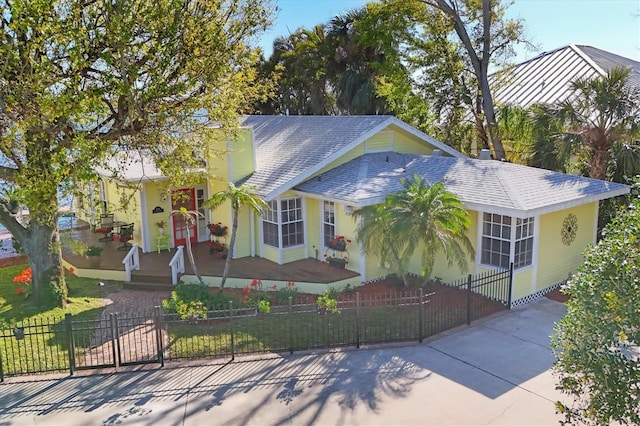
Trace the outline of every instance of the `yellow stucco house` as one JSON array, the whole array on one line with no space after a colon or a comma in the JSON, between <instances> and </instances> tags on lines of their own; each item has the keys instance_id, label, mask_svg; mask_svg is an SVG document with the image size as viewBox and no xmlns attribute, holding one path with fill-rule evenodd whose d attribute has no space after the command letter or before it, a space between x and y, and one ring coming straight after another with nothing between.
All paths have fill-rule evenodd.
<instances>
[{"instance_id":1,"label":"yellow stucco house","mask_svg":"<svg viewBox=\"0 0 640 426\"><path fill-rule=\"evenodd\" d=\"M470 263L471 274L515 265L512 300L517 304L539 296L567 278L581 264L584 247L595 243L599 200L629 193L629 186L489 160L471 159L391 116L248 116L243 119L243 131L238 141L226 141L229 152L224 159L215 158L206 165L209 175L219 177L193 187L164 191L162 174L144 159L132 160L121 179L142 183L142 189L131 195L130 207L117 220L136 223L134 239L145 252L155 251L159 232L155 224L162 219L168 222L168 243L174 247L185 243L184 224L167 214L179 205L201 210L204 216L191 230L192 242L208 241L207 223L231 224L231 208L227 205L212 211L201 208L203 202L212 194L225 188L228 181L250 185L272 208L261 218L245 210L240 212L240 225L234 253L235 258L257 256L282 264L305 258L323 259L336 235L353 240L347 247L348 269L358 273L361 283L384 277L386 272L380 262L362 251L355 240L356 223L352 215L354 209L381 202L388 194L401 190L401 178L418 174L428 182L444 181L446 188L458 195L468 208L472 222L468 237L475 244L476 254ZM447 281L460 278L465 274L436 259L433 275ZM99 191L105 207L116 197L118 182L105 177ZM412 273L421 271L418 256L412 262Z\"/></svg>"}]
</instances>

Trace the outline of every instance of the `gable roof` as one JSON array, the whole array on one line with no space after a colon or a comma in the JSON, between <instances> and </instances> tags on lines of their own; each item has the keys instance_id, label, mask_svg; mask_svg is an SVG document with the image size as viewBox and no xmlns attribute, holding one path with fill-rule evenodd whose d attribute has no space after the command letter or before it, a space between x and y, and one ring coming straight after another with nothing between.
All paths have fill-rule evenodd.
<instances>
[{"instance_id":1,"label":"gable roof","mask_svg":"<svg viewBox=\"0 0 640 426\"><path fill-rule=\"evenodd\" d=\"M578 78L593 78L606 75L613 67L625 67L630 68L629 85L640 89L640 62L589 46L571 44L567 46L550 51L502 71L490 75L490 83L496 104L509 104L524 107L528 107L537 103L544 103L551 104L568 99L573 94L569 83Z\"/></svg>"},{"instance_id":2,"label":"gable roof","mask_svg":"<svg viewBox=\"0 0 640 426\"><path fill-rule=\"evenodd\" d=\"M409 178L417 172L429 185L443 180L447 190L457 194L467 207L474 210L520 217L529 217L559 210L628 193L630 188L626 185L571 175L509 163L487 160L393 153L366 154L298 185L295 190L359 207L381 203L387 195L402 190L401 178Z\"/></svg>"},{"instance_id":3,"label":"gable roof","mask_svg":"<svg viewBox=\"0 0 640 426\"><path fill-rule=\"evenodd\" d=\"M243 183L257 187L256 193L268 200L272 199L317 173L323 168L372 136L389 126L404 130L436 148L455 157L464 157L461 153L401 121L391 116L368 116L246 116L242 124L253 131L256 170Z\"/></svg>"}]
</instances>

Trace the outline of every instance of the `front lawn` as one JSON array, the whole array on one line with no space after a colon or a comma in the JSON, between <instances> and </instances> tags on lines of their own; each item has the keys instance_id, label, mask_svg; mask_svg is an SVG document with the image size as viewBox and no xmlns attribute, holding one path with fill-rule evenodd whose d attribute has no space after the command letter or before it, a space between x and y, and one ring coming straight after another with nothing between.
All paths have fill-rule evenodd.
<instances>
[{"instance_id":1,"label":"front lawn","mask_svg":"<svg viewBox=\"0 0 640 426\"><path fill-rule=\"evenodd\" d=\"M68 274L67 283L69 290L68 306L64 308L35 306L17 290L24 285L13 282L13 278L22 272L29 265L16 265L0 269L0 359L4 375L66 370L69 366L68 355L68 341L64 326L64 317L68 312L75 319L89 320L99 317L103 309L102 292L95 279L81 278Z\"/></svg>"}]
</instances>

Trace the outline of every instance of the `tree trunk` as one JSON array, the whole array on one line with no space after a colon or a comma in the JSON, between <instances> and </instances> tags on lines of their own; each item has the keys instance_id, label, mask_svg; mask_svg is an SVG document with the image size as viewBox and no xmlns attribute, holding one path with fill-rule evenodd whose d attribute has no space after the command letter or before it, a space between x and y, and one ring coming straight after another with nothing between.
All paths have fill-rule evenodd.
<instances>
[{"instance_id":1,"label":"tree trunk","mask_svg":"<svg viewBox=\"0 0 640 426\"><path fill-rule=\"evenodd\" d=\"M607 180L607 171L608 165L610 158L610 151L596 148L591 151L592 152L590 160L590 164L589 177L602 180Z\"/></svg>"},{"instance_id":2,"label":"tree trunk","mask_svg":"<svg viewBox=\"0 0 640 426\"><path fill-rule=\"evenodd\" d=\"M32 293L33 303L38 306L49 304L54 301L57 305L62 307L66 305L68 292L65 280L59 235L57 224L42 224L32 219L24 238L19 241L28 259L32 273Z\"/></svg>"},{"instance_id":3,"label":"tree trunk","mask_svg":"<svg viewBox=\"0 0 640 426\"><path fill-rule=\"evenodd\" d=\"M233 256L233 250L235 243L237 231L238 223L238 211L234 209L233 213L232 227L231 236L226 260L221 283L220 287L221 291L223 289L229 272L231 260Z\"/></svg>"},{"instance_id":4,"label":"tree trunk","mask_svg":"<svg viewBox=\"0 0 640 426\"><path fill-rule=\"evenodd\" d=\"M189 218L185 218L186 224L187 224L186 229L187 238L186 239L186 244L187 255L193 271L201 285L206 285L198 272L193 254L192 249L191 242L191 238L189 229L191 224Z\"/></svg>"}]
</instances>

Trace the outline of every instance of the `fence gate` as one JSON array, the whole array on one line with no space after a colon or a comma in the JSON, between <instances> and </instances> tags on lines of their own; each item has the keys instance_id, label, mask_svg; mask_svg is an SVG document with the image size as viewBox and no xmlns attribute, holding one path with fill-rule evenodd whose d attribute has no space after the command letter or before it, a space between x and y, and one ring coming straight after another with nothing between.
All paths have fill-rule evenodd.
<instances>
[{"instance_id":1,"label":"fence gate","mask_svg":"<svg viewBox=\"0 0 640 426\"><path fill-rule=\"evenodd\" d=\"M71 370L91 369L155 363L163 363L161 349L161 333L157 325L157 318L153 315L137 315L112 313L107 316L93 320L71 320L67 317L68 333L70 337Z\"/></svg>"}]
</instances>

